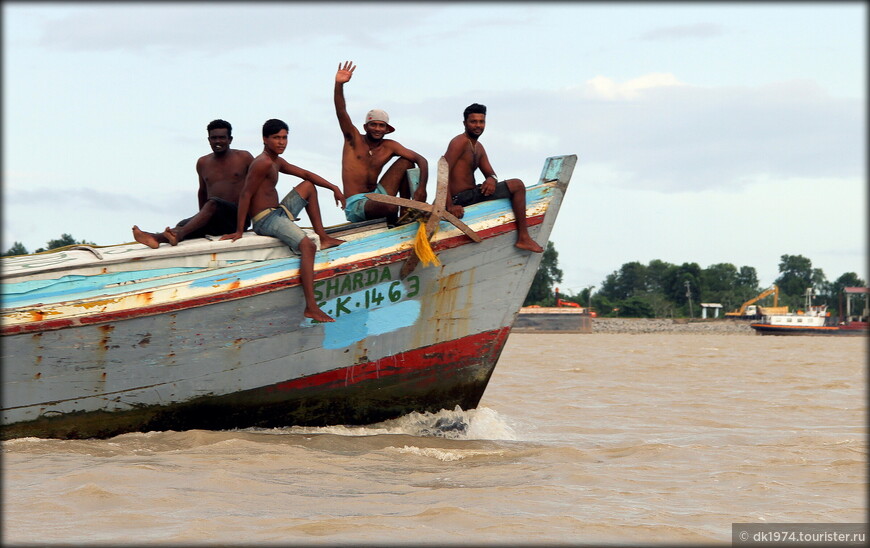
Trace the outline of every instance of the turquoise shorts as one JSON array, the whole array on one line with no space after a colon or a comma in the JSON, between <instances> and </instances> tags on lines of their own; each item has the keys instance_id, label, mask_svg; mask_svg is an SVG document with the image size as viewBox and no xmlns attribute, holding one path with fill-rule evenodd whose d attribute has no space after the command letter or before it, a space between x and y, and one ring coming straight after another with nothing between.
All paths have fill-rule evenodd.
<instances>
[{"instance_id":1,"label":"turquoise shorts","mask_svg":"<svg viewBox=\"0 0 870 548\"><path fill-rule=\"evenodd\" d=\"M358 222L367 220L365 212L365 204L368 202L367 193L359 193L346 198L345 214L348 221L353 222ZM379 183L372 193L382 194L386 195L387 193L383 187Z\"/></svg>"}]
</instances>

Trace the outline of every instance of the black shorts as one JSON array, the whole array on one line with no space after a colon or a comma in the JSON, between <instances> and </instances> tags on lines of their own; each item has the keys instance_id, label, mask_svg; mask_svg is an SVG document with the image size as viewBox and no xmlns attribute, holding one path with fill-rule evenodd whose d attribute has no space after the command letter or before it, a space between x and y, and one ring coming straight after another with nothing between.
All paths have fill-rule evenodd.
<instances>
[{"instance_id":1,"label":"black shorts","mask_svg":"<svg viewBox=\"0 0 870 548\"><path fill-rule=\"evenodd\" d=\"M208 199L216 204L217 208L215 212L205 226L188 234L185 239L197 238L201 238L207 235L222 235L235 233L237 229L237 224L238 208L236 204L217 197ZM191 220L192 217L178 222L176 226L183 226Z\"/></svg>"},{"instance_id":2,"label":"black shorts","mask_svg":"<svg viewBox=\"0 0 870 548\"><path fill-rule=\"evenodd\" d=\"M452 200L454 205L464 206L463 207L490 200L503 198L510 199L511 193L505 181L501 181L496 183L494 192L488 196L483 195L481 189L482 185L478 184L476 187L461 192L453 196Z\"/></svg>"}]
</instances>

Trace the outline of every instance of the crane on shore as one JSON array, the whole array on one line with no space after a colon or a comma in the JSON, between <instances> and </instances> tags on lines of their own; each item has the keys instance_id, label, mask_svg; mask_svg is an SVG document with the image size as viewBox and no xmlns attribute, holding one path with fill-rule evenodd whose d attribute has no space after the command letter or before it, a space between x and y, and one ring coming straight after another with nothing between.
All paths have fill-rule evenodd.
<instances>
[{"instance_id":1,"label":"crane on shore","mask_svg":"<svg viewBox=\"0 0 870 548\"><path fill-rule=\"evenodd\" d=\"M724 313L726 317L752 317L758 314L758 307L754 306L755 303L773 294L774 298L774 307L778 307L778 302L779 290L778 286L774 284L768 289L764 291L757 296L743 303L737 311L729 312Z\"/></svg>"}]
</instances>

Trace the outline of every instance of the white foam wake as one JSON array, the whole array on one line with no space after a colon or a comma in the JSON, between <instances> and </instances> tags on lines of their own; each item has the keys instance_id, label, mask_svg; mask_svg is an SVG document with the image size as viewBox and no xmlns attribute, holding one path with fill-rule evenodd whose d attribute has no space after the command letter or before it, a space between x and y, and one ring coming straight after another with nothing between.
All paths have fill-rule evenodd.
<instances>
[{"instance_id":1,"label":"white foam wake","mask_svg":"<svg viewBox=\"0 0 870 548\"><path fill-rule=\"evenodd\" d=\"M467 440L517 440L516 434L506 419L493 410L485 407L468 410L463 410L457 406L454 410L442 410L436 413L411 413L398 418L379 423L361 426L295 427L281 429L283 433L305 434L324 433L346 436L367 436L383 434L401 434L405 435Z\"/></svg>"}]
</instances>

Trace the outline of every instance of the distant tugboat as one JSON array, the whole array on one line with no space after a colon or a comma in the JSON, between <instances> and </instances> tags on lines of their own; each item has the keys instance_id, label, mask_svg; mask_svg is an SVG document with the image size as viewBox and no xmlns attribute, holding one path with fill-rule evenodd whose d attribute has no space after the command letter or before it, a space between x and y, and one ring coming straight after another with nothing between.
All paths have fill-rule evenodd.
<instances>
[{"instance_id":1,"label":"distant tugboat","mask_svg":"<svg viewBox=\"0 0 870 548\"><path fill-rule=\"evenodd\" d=\"M808 288L806 294L805 309L796 313L764 313L761 321L750 324L757 334L764 335L868 335L868 296L870 289L863 287L848 287L843 289L846 299L846 314L841 317L832 317L827 310L827 305L812 305L813 289ZM864 305L860 314L852 315L852 299L859 295L864 295Z\"/></svg>"}]
</instances>

